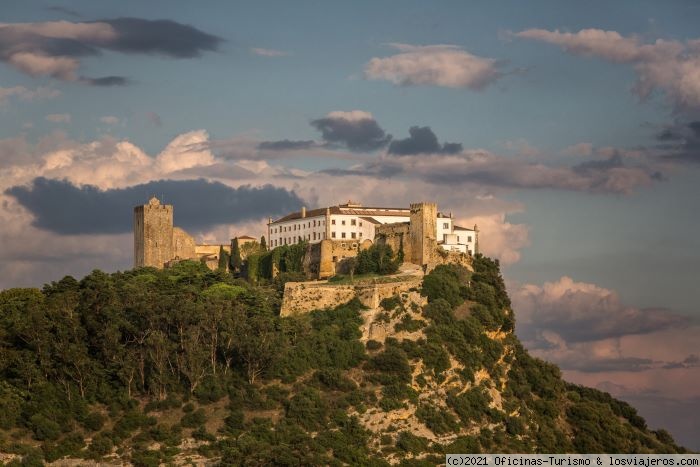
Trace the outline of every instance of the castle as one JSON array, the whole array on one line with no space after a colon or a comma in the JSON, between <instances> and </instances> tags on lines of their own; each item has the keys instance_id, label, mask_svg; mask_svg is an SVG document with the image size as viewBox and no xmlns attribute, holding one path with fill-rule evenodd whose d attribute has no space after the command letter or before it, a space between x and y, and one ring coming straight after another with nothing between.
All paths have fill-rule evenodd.
<instances>
[{"instance_id":1,"label":"castle","mask_svg":"<svg viewBox=\"0 0 700 467\"><path fill-rule=\"evenodd\" d=\"M159 200L154 195L147 204L134 207L134 267L150 267L163 268L182 260L196 260L204 263L213 270L218 268L221 252L231 254L232 244L196 244L193 238L186 231L173 225L173 206L161 204ZM236 238L240 245L255 241L253 237L243 236Z\"/></svg>"},{"instance_id":2,"label":"castle","mask_svg":"<svg viewBox=\"0 0 700 467\"><path fill-rule=\"evenodd\" d=\"M345 271L350 259L376 242L390 245L394 252L404 251L404 261L430 269L450 255L469 257L475 254L478 248L478 231L476 226L472 229L455 225L452 216L439 212L435 203L412 203L409 208L365 207L349 200L347 203L308 211L304 208L274 221L269 219L267 237L271 249L304 241L309 243L305 271L308 275L323 279Z\"/></svg>"},{"instance_id":3,"label":"castle","mask_svg":"<svg viewBox=\"0 0 700 467\"><path fill-rule=\"evenodd\" d=\"M420 266L427 270L440 263L466 261L478 251L478 228L471 229L455 225L452 216L439 212L435 203L412 203L409 208L366 207L350 201L345 204L307 211L304 207L277 220L268 219L266 242L270 249L303 242L308 243L304 258L304 271L309 278L324 279L346 271L352 266L352 258L375 243L389 245L394 252L402 251L406 262ZM240 247L248 243L260 248L253 237L242 236L232 240L231 244L215 245L197 244L187 232L173 225L173 206L161 204L155 196L148 203L134 208L134 267L148 266L162 268L181 260L200 260L212 269L219 267L220 255L231 255L234 240Z\"/></svg>"}]
</instances>

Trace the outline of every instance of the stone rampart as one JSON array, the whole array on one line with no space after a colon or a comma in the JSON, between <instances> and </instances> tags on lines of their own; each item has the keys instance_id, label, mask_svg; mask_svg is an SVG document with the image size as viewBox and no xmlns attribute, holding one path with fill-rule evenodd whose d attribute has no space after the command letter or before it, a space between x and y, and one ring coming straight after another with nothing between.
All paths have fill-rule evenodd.
<instances>
[{"instance_id":1,"label":"stone rampart","mask_svg":"<svg viewBox=\"0 0 700 467\"><path fill-rule=\"evenodd\" d=\"M421 286L421 278L402 281L379 283L364 283L338 285L325 282L286 282L280 316L288 316L307 313L314 310L333 308L357 297L362 304L370 308L377 308L382 299L391 297Z\"/></svg>"}]
</instances>

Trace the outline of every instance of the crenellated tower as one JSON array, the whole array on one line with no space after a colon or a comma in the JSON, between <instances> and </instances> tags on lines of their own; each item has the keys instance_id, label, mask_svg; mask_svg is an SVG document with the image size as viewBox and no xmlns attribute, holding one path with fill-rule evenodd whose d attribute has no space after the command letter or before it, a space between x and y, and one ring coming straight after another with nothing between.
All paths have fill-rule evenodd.
<instances>
[{"instance_id":1,"label":"crenellated tower","mask_svg":"<svg viewBox=\"0 0 700 467\"><path fill-rule=\"evenodd\" d=\"M134 267L141 267L150 266L163 269L164 264L175 257L173 249L173 206L161 204L155 196L150 199L148 203L134 208Z\"/></svg>"}]
</instances>

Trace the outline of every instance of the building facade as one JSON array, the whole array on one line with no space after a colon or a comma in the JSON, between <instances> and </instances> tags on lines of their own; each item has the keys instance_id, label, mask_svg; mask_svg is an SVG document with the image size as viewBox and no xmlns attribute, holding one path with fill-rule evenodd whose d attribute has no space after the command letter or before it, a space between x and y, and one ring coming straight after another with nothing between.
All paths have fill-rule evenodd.
<instances>
[{"instance_id":1,"label":"building facade","mask_svg":"<svg viewBox=\"0 0 700 467\"><path fill-rule=\"evenodd\" d=\"M274 221L270 219L268 223L267 242L270 249L306 241L312 244L327 240L360 245L365 240L375 241L377 226L388 224L411 223L412 208L367 207L350 201L344 204L311 210L304 208ZM431 232L430 236L447 251L457 251L473 255L476 251L476 232L471 229L454 225L452 216L438 212L436 205L429 203L421 203L435 210L435 216L430 215L426 218L435 218L434 235L431 229L420 227L427 232Z\"/></svg>"}]
</instances>

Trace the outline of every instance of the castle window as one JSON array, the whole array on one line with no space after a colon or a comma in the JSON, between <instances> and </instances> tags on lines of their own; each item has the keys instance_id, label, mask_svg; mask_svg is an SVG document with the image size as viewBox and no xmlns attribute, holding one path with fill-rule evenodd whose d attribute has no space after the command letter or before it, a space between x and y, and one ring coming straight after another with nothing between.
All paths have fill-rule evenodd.
<instances>
[{"instance_id":1,"label":"castle window","mask_svg":"<svg viewBox=\"0 0 700 467\"><path fill-rule=\"evenodd\" d=\"M356 237L356 233L354 232L351 233L351 238L355 239Z\"/></svg>"},{"instance_id":2,"label":"castle window","mask_svg":"<svg viewBox=\"0 0 700 467\"><path fill-rule=\"evenodd\" d=\"M344 232L341 233L341 238L346 238L346 233Z\"/></svg>"},{"instance_id":3,"label":"castle window","mask_svg":"<svg viewBox=\"0 0 700 467\"><path fill-rule=\"evenodd\" d=\"M313 225L315 228L316 224L316 220L313 221Z\"/></svg>"},{"instance_id":4,"label":"castle window","mask_svg":"<svg viewBox=\"0 0 700 467\"><path fill-rule=\"evenodd\" d=\"M359 232L359 238L362 238L363 234L362 232Z\"/></svg>"},{"instance_id":5,"label":"castle window","mask_svg":"<svg viewBox=\"0 0 700 467\"><path fill-rule=\"evenodd\" d=\"M342 225L346 225L346 221L344 220L342 220L341 223Z\"/></svg>"},{"instance_id":6,"label":"castle window","mask_svg":"<svg viewBox=\"0 0 700 467\"><path fill-rule=\"evenodd\" d=\"M360 228L362 225L363 227L363 224L361 220L359 223Z\"/></svg>"},{"instance_id":7,"label":"castle window","mask_svg":"<svg viewBox=\"0 0 700 467\"><path fill-rule=\"evenodd\" d=\"M335 231L331 233L332 238L336 238L336 233Z\"/></svg>"},{"instance_id":8,"label":"castle window","mask_svg":"<svg viewBox=\"0 0 700 467\"><path fill-rule=\"evenodd\" d=\"M444 229L448 229L449 227L449 223L443 223L443 227Z\"/></svg>"},{"instance_id":9,"label":"castle window","mask_svg":"<svg viewBox=\"0 0 700 467\"><path fill-rule=\"evenodd\" d=\"M467 237L468 241L468 242L472 242L472 237L470 236Z\"/></svg>"},{"instance_id":10,"label":"castle window","mask_svg":"<svg viewBox=\"0 0 700 467\"><path fill-rule=\"evenodd\" d=\"M356 225L356 219L352 219L351 221L351 225L354 225L352 226Z\"/></svg>"},{"instance_id":11,"label":"castle window","mask_svg":"<svg viewBox=\"0 0 700 467\"><path fill-rule=\"evenodd\" d=\"M334 219L332 219L331 222L332 225L335 225L336 224L336 220Z\"/></svg>"}]
</instances>

